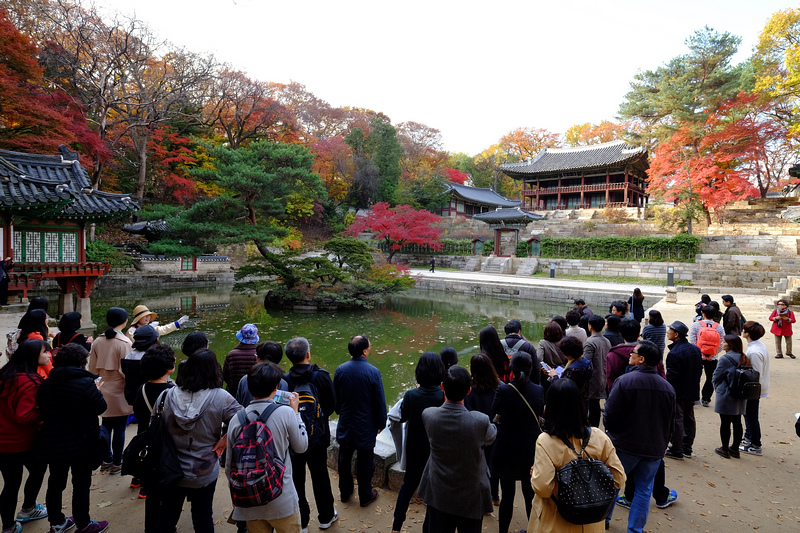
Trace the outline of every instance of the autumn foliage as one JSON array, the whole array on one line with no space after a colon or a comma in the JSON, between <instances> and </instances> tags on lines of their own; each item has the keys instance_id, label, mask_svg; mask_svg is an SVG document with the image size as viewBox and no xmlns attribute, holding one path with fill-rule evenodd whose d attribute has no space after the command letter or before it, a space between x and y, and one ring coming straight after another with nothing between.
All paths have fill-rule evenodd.
<instances>
[{"instance_id":1,"label":"autumn foliage","mask_svg":"<svg viewBox=\"0 0 800 533\"><path fill-rule=\"evenodd\" d=\"M372 232L375 240L384 240L389 247L389 263L397 251L401 249L403 245L412 244L426 245L435 250L441 250L442 245L439 238L443 230L433 225L441 218L425 210L416 210L407 205L402 205L392 208L385 202L381 202L374 205L370 212L365 216L357 218L344 234L351 236L356 236L362 232Z\"/></svg>"}]
</instances>

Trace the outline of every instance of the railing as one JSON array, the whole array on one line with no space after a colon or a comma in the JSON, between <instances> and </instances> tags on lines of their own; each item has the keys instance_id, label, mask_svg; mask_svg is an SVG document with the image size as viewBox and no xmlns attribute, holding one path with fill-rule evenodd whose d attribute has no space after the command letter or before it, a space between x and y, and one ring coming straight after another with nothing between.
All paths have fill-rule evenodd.
<instances>
[{"instance_id":1,"label":"railing","mask_svg":"<svg viewBox=\"0 0 800 533\"><path fill-rule=\"evenodd\" d=\"M575 204L571 205L563 204L547 206L537 206L535 205L525 206L524 209L533 211L550 210L561 210L584 209L590 209L594 208L601 209L609 207L614 208L635 208L640 206L630 200L629 202L615 202L601 203L596 206L587 203L581 204Z\"/></svg>"},{"instance_id":2,"label":"railing","mask_svg":"<svg viewBox=\"0 0 800 533\"><path fill-rule=\"evenodd\" d=\"M607 184L601 184L581 185L561 187L543 187L536 189L526 189L521 193L526 197L557 194L588 192L597 192L623 190L627 189L630 191L644 194L644 189L630 183L611 183Z\"/></svg>"},{"instance_id":3,"label":"railing","mask_svg":"<svg viewBox=\"0 0 800 533\"><path fill-rule=\"evenodd\" d=\"M13 272L21 274L37 272L42 278L68 277L85 276L101 276L107 274L110 268L110 263L102 262L70 263L38 263L27 262L23 263L15 263Z\"/></svg>"}]
</instances>

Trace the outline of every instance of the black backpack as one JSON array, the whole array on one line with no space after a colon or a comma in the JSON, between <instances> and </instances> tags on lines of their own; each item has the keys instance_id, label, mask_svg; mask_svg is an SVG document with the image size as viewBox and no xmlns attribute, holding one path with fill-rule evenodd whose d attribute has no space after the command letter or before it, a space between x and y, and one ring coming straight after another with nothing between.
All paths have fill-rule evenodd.
<instances>
[{"instance_id":1,"label":"black backpack","mask_svg":"<svg viewBox=\"0 0 800 533\"><path fill-rule=\"evenodd\" d=\"M321 409L317 388L314 384L320 370L315 370L311 372L311 376L307 382L295 385L290 378L289 372L284 376L291 392L297 393L299 397L299 405L298 410L305 425L308 438L308 449L323 444L323 440L325 433L325 417Z\"/></svg>"},{"instance_id":2,"label":"black backpack","mask_svg":"<svg viewBox=\"0 0 800 533\"><path fill-rule=\"evenodd\" d=\"M615 502L616 494L613 475L603 461L584 456L584 452L590 438L592 427L588 432L582 443L582 448L579 454L567 438L562 440L578 457L561 467L556 474L558 490L558 498L553 494L552 499L556 502L559 514L570 523L581 525L596 523L604 520Z\"/></svg>"},{"instance_id":3,"label":"black backpack","mask_svg":"<svg viewBox=\"0 0 800 533\"><path fill-rule=\"evenodd\" d=\"M761 391L760 378L760 373L748 365L736 366L734 374L733 381L728 387L732 397L737 399L756 400L760 398ZM730 359L734 361L732 357Z\"/></svg>"}]
</instances>

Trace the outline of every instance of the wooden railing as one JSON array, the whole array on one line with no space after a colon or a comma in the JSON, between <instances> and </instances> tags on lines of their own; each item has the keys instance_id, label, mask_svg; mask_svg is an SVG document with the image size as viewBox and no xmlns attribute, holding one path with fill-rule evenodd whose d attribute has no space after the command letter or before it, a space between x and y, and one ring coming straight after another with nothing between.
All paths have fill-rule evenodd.
<instances>
[{"instance_id":1,"label":"wooden railing","mask_svg":"<svg viewBox=\"0 0 800 533\"><path fill-rule=\"evenodd\" d=\"M110 268L110 263L102 262L70 263L38 263L27 262L23 263L15 263L14 268L14 273L24 274L36 272L43 278L69 277L84 276L101 276L107 274Z\"/></svg>"},{"instance_id":2,"label":"wooden railing","mask_svg":"<svg viewBox=\"0 0 800 533\"><path fill-rule=\"evenodd\" d=\"M629 191L644 194L644 189L630 183L610 183L608 184L603 184L581 185L561 187L543 187L536 189L526 189L522 191L523 196L532 197L546 195L587 192L596 192L624 190L627 188Z\"/></svg>"}]
</instances>

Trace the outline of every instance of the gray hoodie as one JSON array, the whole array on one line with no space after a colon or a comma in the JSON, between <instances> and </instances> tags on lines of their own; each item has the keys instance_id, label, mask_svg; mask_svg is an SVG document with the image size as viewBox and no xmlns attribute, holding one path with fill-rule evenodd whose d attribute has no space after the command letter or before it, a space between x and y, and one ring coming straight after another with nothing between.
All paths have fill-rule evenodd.
<instances>
[{"instance_id":1,"label":"gray hoodie","mask_svg":"<svg viewBox=\"0 0 800 533\"><path fill-rule=\"evenodd\" d=\"M174 387L164 392L167 396L165 401L164 418L165 424L175 443L180 463L185 477L177 485L192 488L203 488L219 477L219 460L212 448L222 436L222 423L227 423L242 408L230 394L223 389L205 389L195 392L186 391L178 387Z\"/></svg>"}]
</instances>

